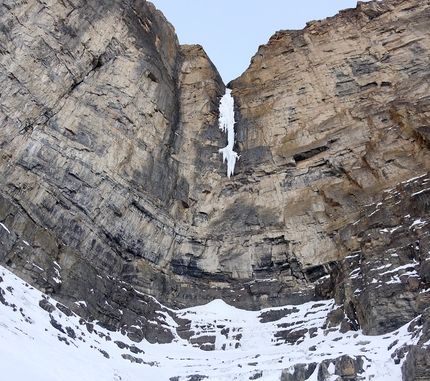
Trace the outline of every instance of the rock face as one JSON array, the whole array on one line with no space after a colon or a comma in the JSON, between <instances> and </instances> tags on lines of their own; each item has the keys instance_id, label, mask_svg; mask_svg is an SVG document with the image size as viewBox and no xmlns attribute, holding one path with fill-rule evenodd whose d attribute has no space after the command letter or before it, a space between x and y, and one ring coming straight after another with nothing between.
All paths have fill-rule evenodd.
<instances>
[{"instance_id":1,"label":"rock face","mask_svg":"<svg viewBox=\"0 0 430 381\"><path fill-rule=\"evenodd\" d=\"M430 338L430 309L426 309L420 318L416 325L418 328L417 330L423 332L417 344L411 347L402 366L403 381L422 380L426 380L430 379L430 349L428 345Z\"/></svg>"},{"instance_id":2,"label":"rock face","mask_svg":"<svg viewBox=\"0 0 430 381\"><path fill-rule=\"evenodd\" d=\"M145 291L160 295L169 293L174 287L174 280L167 286L171 252L186 235L186 220L182 221L183 210L189 207L189 193L194 192L200 157L207 158L206 167L221 167L221 163L200 152L216 151L222 143L216 122L217 99L225 90L216 70L200 47L180 47L173 29L150 3L140 1L121 5L117 2L81 2L63 4L30 2L26 4L6 3L2 10L1 80L2 86L1 131L1 221L13 231L2 250L2 260L37 282L39 287L79 300L86 296L88 283L95 290L101 290L96 275L135 282ZM200 135L196 147L201 151L190 150L190 143Z\"/></svg>"},{"instance_id":3,"label":"rock face","mask_svg":"<svg viewBox=\"0 0 430 381\"><path fill-rule=\"evenodd\" d=\"M237 170L249 183L251 204L260 207L254 222L258 229L276 232L288 243L287 257L295 258L303 270L342 259L359 246L350 242L347 248L339 244L343 238L340 233L345 226L357 221L365 205L381 199L382 191L404 180L427 172L429 160L426 136L423 132L428 121L429 72L427 62L429 41L421 36L429 11L428 3L410 1L359 3L357 9L342 12L335 18L311 23L302 31L281 31L274 35L266 46L260 47L249 68L241 77L231 83L240 121L237 126L238 151L242 154ZM281 272L285 263L272 254L265 272ZM272 244L272 253L280 246ZM418 51L427 52L420 58ZM268 206L267 199L274 200Z\"/></svg>"},{"instance_id":4,"label":"rock face","mask_svg":"<svg viewBox=\"0 0 430 381\"><path fill-rule=\"evenodd\" d=\"M2 28L0 66L1 97L0 122L1 159L0 163L1 183L0 221L13 232L2 228L1 261L46 292L57 294L67 305L76 307L75 302L87 300L88 310L79 311L82 315L102 318L109 325L119 327L124 321L117 308L108 309L102 301L110 298L115 306L127 307L133 315L143 312L129 305L133 295L131 286L122 286L126 281L155 296L169 295L176 286L169 270L172 252L186 237L186 220L182 221L183 210L189 207L189 192L195 192L196 169L203 156L207 168L221 168L221 163L202 152L216 151L222 143L216 122L217 99L225 90L216 70L200 47L180 47L173 29L160 12L144 1L121 4L117 2L30 2L24 3L5 2L1 10ZM198 143L192 146L201 151L190 150L190 144L197 137Z\"/></svg>"},{"instance_id":5,"label":"rock face","mask_svg":"<svg viewBox=\"0 0 430 381\"><path fill-rule=\"evenodd\" d=\"M173 339L156 312L160 307L147 293L170 307L198 305L219 297L241 308L256 309L334 297L340 307L327 318L334 325L341 324L344 331L361 328L370 335L394 330L419 315L429 306L429 206L430 132L429 1L391 0L365 2L324 21L310 22L303 31L278 31L254 56L246 73L229 84L235 99L237 142L234 150L241 155L233 177L228 180L218 150L226 145L226 137L218 128L218 104L226 86L201 46L180 46L171 25L151 3L143 1L4 2L0 12L0 223L0 262L87 319L99 319L108 328L125 330L137 341L166 342ZM145 331L132 330L135 319L144 319Z\"/></svg>"}]
</instances>

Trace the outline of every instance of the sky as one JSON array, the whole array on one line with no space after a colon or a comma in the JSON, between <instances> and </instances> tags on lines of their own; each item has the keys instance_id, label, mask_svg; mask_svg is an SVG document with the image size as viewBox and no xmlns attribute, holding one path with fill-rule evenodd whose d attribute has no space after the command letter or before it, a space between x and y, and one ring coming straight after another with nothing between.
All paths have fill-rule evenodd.
<instances>
[{"instance_id":1,"label":"sky","mask_svg":"<svg viewBox=\"0 0 430 381\"><path fill-rule=\"evenodd\" d=\"M253 55L257 52L259 45L265 44L276 31L283 29L301 29L305 27L307 21L323 19L335 15L339 10L356 7L357 0L246 0L150 0L156 7L163 12L166 17L174 26L181 44L201 44L222 76L224 82L227 83L241 75L247 68Z\"/></svg>"}]
</instances>

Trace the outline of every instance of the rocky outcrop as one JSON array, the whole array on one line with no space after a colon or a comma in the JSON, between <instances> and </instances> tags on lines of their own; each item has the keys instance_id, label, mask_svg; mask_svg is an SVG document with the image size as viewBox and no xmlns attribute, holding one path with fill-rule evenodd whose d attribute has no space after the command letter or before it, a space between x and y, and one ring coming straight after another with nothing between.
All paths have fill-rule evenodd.
<instances>
[{"instance_id":1,"label":"rocky outcrop","mask_svg":"<svg viewBox=\"0 0 430 381\"><path fill-rule=\"evenodd\" d=\"M430 310L426 309L418 321L411 325L410 330L417 333L416 334L419 338L417 344L412 346L407 353L406 359L402 366L403 381L422 380L428 380L430 373L430 349L428 344L430 339ZM417 335L421 334L421 336Z\"/></svg>"},{"instance_id":2,"label":"rocky outcrop","mask_svg":"<svg viewBox=\"0 0 430 381\"><path fill-rule=\"evenodd\" d=\"M317 376L318 381L330 380L333 375L328 371L329 366L334 366L334 375L339 376L335 378L338 381L356 381L364 379L359 374L364 373L363 366L364 365L363 356L357 356L357 358L352 358L346 354L334 360L326 360L318 365ZM305 381L309 379L317 367L317 363L312 363L308 364L298 364L294 366L294 370L284 370L281 377L281 381Z\"/></svg>"},{"instance_id":3,"label":"rocky outcrop","mask_svg":"<svg viewBox=\"0 0 430 381\"><path fill-rule=\"evenodd\" d=\"M151 296L171 307L198 305L218 298L247 310L334 298L339 306L328 314L327 327L339 325L342 332L362 328L366 334L380 334L395 330L424 312L429 305L429 169L430 84L428 19L430 4L416 0L387 0L362 3L327 20L310 22L302 31L280 31L258 50L245 74L229 84L235 101L238 162L233 176L227 179L219 151L227 141L218 127L218 104L225 87L215 67L199 45L180 46L172 27L152 4L142 1L5 2L0 12L0 101L0 262L86 319L97 319L103 327L123 330L133 341L170 342L175 335L163 324L168 315L178 323L178 334L207 351L215 345L210 334L196 334L184 321L159 305ZM284 343L295 343L308 333L281 326L275 340ZM423 362L418 349L407 358L405 368ZM288 310L261 317L274 321Z\"/></svg>"}]
</instances>

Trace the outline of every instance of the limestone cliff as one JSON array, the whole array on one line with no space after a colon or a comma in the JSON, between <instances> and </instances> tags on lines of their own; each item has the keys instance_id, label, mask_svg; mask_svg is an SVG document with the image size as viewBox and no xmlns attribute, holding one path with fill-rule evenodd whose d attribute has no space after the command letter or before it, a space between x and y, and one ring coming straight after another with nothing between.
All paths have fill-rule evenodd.
<instances>
[{"instance_id":1,"label":"limestone cliff","mask_svg":"<svg viewBox=\"0 0 430 381\"><path fill-rule=\"evenodd\" d=\"M187 221L182 210L189 207L189 192L196 192L197 168L221 168L216 152L222 143L217 123L218 97L224 93L224 87L216 70L200 47L180 47L172 27L153 5L144 1L128 2L31 2L5 2L1 9L1 130L1 183L0 220L14 231L13 235L2 229L1 261L46 292L55 293L70 305L79 300L89 300L88 309L79 313L104 319L117 326L122 324L118 311L108 312L99 300L115 298L118 282L128 281L144 291L162 298L175 290L175 281L170 279L170 259L176 246L187 238Z\"/></svg>"},{"instance_id":2,"label":"limestone cliff","mask_svg":"<svg viewBox=\"0 0 430 381\"><path fill-rule=\"evenodd\" d=\"M425 190L420 194L423 199L412 197L420 188L408 191L402 186L398 191L398 204L391 205L392 198L387 196L388 189L407 179L425 174L429 167L428 137L430 86L428 64L430 44L427 23L430 10L428 2L408 1L359 2L357 8L341 12L334 18L309 23L303 31L280 31L273 36L267 45L260 47L246 72L230 84L237 103L238 125L238 150L241 155L236 182L249 192L235 193L236 205L242 200L256 209L253 230L283 238L281 242L272 242L269 250L262 250L255 256L266 263L258 267L267 274L286 274L286 263L296 261L306 280L311 282L325 273L333 275L332 269L349 256L356 256L361 265L366 261L367 269L363 272L371 283L376 268L390 259L388 254L404 252L407 257L400 259L399 266L408 263L424 266L428 250L423 237L412 238L409 226L427 214ZM363 291L358 297L346 296L347 300L362 314L371 316L359 318L360 325L371 332L378 331L375 307ZM383 291L384 282L377 293L391 293L393 310L404 289ZM393 229L404 225L402 233L397 229L394 237L381 236L384 229ZM406 303L412 315L418 311L413 297ZM341 279L349 283L351 276L346 267ZM428 235L426 229L418 234Z\"/></svg>"},{"instance_id":3,"label":"limestone cliff","mask_svg":"<svg viewBox=\"0 0 430 381\"><path fill-rule=\"evenodd\" d=\"M157 304L143 292L172 307L196 305L218 298L243 308L253 309L334 297L339 306L335 319L345 330L361 328L371 334L390 331L416 317L429 307L429 204L430 132L429 1L412 0L370 1L323 21L311 22L302 31L279 31L259 49L246 73L229 84L235 97L237 142L235 149L241 156L233 177L227 179L219 151L227 140L218 127L218 102L226 87L201 46L180 46L172 27L148 1L77 1L5 1L0 11L0 223L0 262L45 292L50 293L84 317L98 319L111 329L125 328L136 341L146 338L157 342L172 339L157 317ZM130 328L142 315L147 321L143 331Z\"/></svg>"}]
</instances>

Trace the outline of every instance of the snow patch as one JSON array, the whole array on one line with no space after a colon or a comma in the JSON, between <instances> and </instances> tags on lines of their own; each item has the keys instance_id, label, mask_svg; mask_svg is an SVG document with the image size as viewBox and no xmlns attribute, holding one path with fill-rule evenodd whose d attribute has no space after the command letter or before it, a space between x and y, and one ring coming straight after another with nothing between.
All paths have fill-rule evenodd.
<instances>
[{"instance_id":1,"label":"snow patch","mask_svg":"<svg viewBox=\"0 0 430 381\"><path fill-rule=\"evenodd\" d=\"M417 176L409 179L400 183L401 184L405 184L416 181L417 180L421 178L426 176L428 174L422 174L424 175Z\"/></svg>"},{"instance_id":2,"label":"snow patch","mask_svg":"<svg viewBox=\"0 0 430 381\"><path fill-rule=\"evenodd\" d=\"M419 191L412 194L411 196L415 196L420 194L426 192L430 191L430 188L426 188L428 189L424 189Z\"/></svg>"},{"instance_id":3,"label":"snow patch","mask_svg":"<svg viewBox=\"0 0 430 381\"><path fill-rule=\"evenodd\" d=\"M10 230L2 223L0 223L0 226L5 230L9 233L7 234L10 234Z\"/></svg>"},{"instance_id":4,"label":"snow patch","mask_svg":"<svg viewBox=\"0 0 430 381\"><path fill-rule=\"evenodd\" d=\"M420 264L415 260L414 260L412 265L410 264L408 264L396 267L397 268L388 271L382 272L384 273L378 274L381 276L393 273L398 272L401 270L410 268L412 266L417 266ZM385 268L391 267L391 265L387 265L387 266L384 267L384 266L377 269L375 270L379 270Z\"/></svg>"},{"instance_id":5,"label":"snow patch","mask_svg":"<svg viewBox=\"0 0 430 381\"><path fill-rule=\"evenodd\" d=\"M409 228L410 229L415 226L419 226L419 228L420 228L428 222L424 221L423 221L420 219L416 220L415 220Z\"/></svg>"},{"instance_id":6,"label":"snow patch","mask_svg":"<svg viewBox=\"0 0 430 381\"><path fill-rule=\"evenodd\" d=\"M392 228L388 229L390 228L385 228L380 230L381 233L388 233L392 234L395 231L401 227L399 226Z\"/></svg>"}]
</instances>

